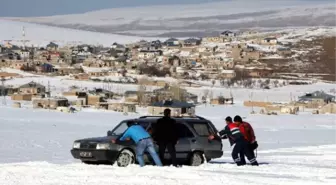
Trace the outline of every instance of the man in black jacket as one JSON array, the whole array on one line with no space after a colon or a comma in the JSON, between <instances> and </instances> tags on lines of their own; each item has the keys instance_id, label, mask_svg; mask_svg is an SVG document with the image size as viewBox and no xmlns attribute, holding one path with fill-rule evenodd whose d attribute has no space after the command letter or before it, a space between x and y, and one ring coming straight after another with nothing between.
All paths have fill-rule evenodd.
<instances>
[{"instance_id":1,"label":"man in black jacket","mask_svg":"<svg viewBox=\"0 0 336 185\"><path fill-rule=\"evenodd\" d=\"M171 157L172 162L174 166L177 166L175 145L177 144L178 138L178 133L177 124L175 120L170 117L171 115L171 110L169 109L165 109L164 112L164 116L158 120L156 124L154 124L153 129L153 137L159 147L159 154L161 161L164 161L164 156L166 147Z\"/></svg>"}]
</instances>

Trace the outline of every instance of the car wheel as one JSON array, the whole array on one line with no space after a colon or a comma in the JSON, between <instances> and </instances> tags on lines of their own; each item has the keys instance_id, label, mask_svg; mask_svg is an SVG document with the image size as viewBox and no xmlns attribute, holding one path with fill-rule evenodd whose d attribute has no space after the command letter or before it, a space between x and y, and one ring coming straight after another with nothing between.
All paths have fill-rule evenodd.
<instances>
[{"instance_id":1,"label":"car wheel","mask_svg":"<svg viewBox=\"0 0 336 185\"><path fill-rule=\"evenodd\" d=\"M199 166L204 163L204 159L202 153L198 152L195 152L191 154L190 161L190 166Z\"/></svg>"},{"instance_id":2,"label":"car wheel","mask_svg":"<svg viewBox=\"0 0 336 185\"><path fill-rule=\"evenodd\" d=\"M126 150L121 151L116 161L118 166L121 167L125 167L131 164L134 164L135 162L135 155L130 150L124 149Z\"/></svg>"}]
</instances>

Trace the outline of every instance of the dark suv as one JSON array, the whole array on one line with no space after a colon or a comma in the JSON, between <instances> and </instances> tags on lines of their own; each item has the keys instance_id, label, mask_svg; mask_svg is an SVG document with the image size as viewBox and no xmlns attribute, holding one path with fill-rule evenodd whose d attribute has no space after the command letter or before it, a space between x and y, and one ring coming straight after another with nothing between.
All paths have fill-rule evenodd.
<instances>
[{"instance_id":1,"label":"dark suv","mask_svg":"<svg viewBox=\"0 0 336 185\"><path fill-rule=\"evenodd\" d=\"M223 155L221 138L216 136L214 140L209 140L208 136L212 134L216 135L217 131L214 125L208 120L201 117L173 117L177 122L179 139L176 148L176 156L179 163L195 166L201 165L205 160L208 161L215 158L219 158ZM71 151L72 156L88 164L93 163L103 163L112 164L116 162L118 166L127 166L136 162L135 153L135 143L132 141L119 141L118 139L125 131L128 128L126 123L131 120L125 120L116 126L112 131L108 131L105 137L92 138L76 140L73 145L73 149ZM137 119L132 119L147 130L151 128L152 124L156 122L159 117L149 116L144 116ZM151 157L146 154L144 159L148 163L152 163ZM166 151L165 158L167 160L170 156Z\"/></svg>"}]
</instances>

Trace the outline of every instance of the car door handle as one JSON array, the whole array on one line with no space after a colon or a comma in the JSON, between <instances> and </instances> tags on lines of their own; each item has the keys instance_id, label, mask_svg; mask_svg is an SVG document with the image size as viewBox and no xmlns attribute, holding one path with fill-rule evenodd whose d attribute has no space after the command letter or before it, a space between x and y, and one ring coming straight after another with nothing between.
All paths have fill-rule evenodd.
<instances>
[{"instance_id":1,"label":"car door handle","mask_svg":"<svg viewBox=\"0 0 336 185\"><path fill-rule=\"evenodd\" d=\"M190 140L194 143L198 140L195 139Z\"/></svg>"}]
</instances>

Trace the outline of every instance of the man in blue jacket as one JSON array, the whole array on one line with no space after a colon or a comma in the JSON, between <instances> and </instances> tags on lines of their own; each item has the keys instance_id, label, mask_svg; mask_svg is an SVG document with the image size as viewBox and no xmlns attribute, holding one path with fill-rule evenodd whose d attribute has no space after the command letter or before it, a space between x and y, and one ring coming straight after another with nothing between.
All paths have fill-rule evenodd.
<instances>
[{"instance_id":1,"label":"man in blue jacket","mask_svg":"<svg viewBox=\"0 0 336 185\"><path fill-rule=\"evenodd\" d=\"M150 154L154 161L157 166L162 166L162 163L155 150L153 142L149 133L141 126L134 123L136 122L130 121L127 124L129 128L128 128L119 140L123 141L129 138L131 138L136 144L136 157L140 166L143 167L145 164L143 156L145 151L146 151Z\"/></svg>"}]
</instances>

